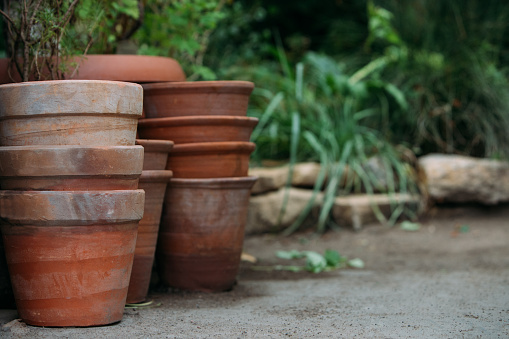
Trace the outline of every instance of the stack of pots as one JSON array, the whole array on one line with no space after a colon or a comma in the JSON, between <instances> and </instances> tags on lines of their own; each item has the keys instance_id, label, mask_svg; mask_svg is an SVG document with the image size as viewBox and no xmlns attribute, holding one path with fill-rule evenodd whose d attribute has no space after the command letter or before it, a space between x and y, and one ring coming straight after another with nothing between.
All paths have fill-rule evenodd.
<instances>
[{"instance_id":1,"label":"stack of pots","mask_svg":"<svg viewBox=\"0 0 509 339\"><path fill-rule=\"evenodd\" d=\"M19 316L25 323L40 326L93 326L115 323L122 319L134 254L138 224L143 215L145 193L137 187L143 164L143 147L135 144L138 119L142 113L142 90L141 85L112 81L64 80L0 85L0 223L7 262Z\"/></svg>"},{"instance_id":2,"label":"stack of pots","mask_svg":"<svg viewBox=\"0 0 509 339\"><path fill-rule=\"evenodd\" d=\"M140 138L172 140L175 144L167 160L166 169L173 171L173 177L166 190L156 253L157 267L160 279L166 285L177 289L213 292L229 290L235 283L240 263L250 191L257 178L247 176L250 156L256 146L248 140L258 120L246 116L249 98L254 86L252 82L236 81L205 81L200 82L175 82L144 84L144 119L139 121L138 132Z\"/></svg>"}]
</instances>

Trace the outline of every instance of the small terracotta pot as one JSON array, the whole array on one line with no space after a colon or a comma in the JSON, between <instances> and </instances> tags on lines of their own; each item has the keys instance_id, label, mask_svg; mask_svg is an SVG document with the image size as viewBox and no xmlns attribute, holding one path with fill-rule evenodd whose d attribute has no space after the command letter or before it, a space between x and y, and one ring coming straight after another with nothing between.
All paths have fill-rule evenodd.
<instances>
[{"instance_id":1,"label":"small terracotta pot","mask_svg":"<svg viewBox=\"0 0 509 339\"><path fill-rule=\"evenodd\" d=\"M14 84L0 85L0 146L49 145L126 146L134 145L138 120L142 113L143 92L140 85L130 83L107 81L81 80L62 80L60 81L45 81Z\"/></svg>"},{"instance_id":2,"label":"small terracotta pot","mask_svg":"<svg viewBox=\"0 0 509 339\"><path fill-rule=\"evenodd\" d=\"M143 217L144 190L126 190L122 191L59 192L51 191L0 191L0 222L7 260L19 316L28 324L40 326L89 326L110 324L122 320L135 246L138 222Z\"/></svg>"},{"instance_id":3,"label":"small terracotta pot","mask_svg":"<svg viewBox=\"0 0 509 339\"><path fill-rule=\"evenodd\" d=\"M137 139L135 144L143 146L144 150L144 157L143 170L164 170L166 166L168 155L174 145L173 141L167 140L155 140Z\"/></svg>"},{"instance_id":4,"label":"small terracotta pot","mask_svg":"<svg viewBox=\"0 0 509 339\"><path fill-rule=\"evenodd\" d=\"M173 82L149 84L143 84L144 94L144 109L146 118L156 118L197 115L220 115L245 116L247 112L249 97L254 88L253 82L239 81L200 81L198 82Z\"/></svg>"},{"instance_id":5,"label":"small terracotta pot","mask_svg":"<svg viewBox=\"0 0 509 339\"><path fill-rule=\"evenodd\" d=\"M145 190L145 205L144 216L139 225L133 265L126 302L129 303L138 303L145 300L148 292L154 259L161 216L163 202L167 184L170 180L173 172L164 170L156 170L146 171L144 170L140 179L139 188Z\"/></svg>"},{"instance_id":6,"label":"small terracotta pot","mask_svg":"<svg viewBox=\"0 0 509 339\"><path fill-rule=\"evenodd\" d=\"M207 178L230 177L239 177L246 176L248 172L250 154L255 150L256 144L249 142L210 142L206 143L196 143L175 145L168 158L166 169L172 170L175 178Z\"/></svg>"},{"instance_id":7,"label":"small terracotta pot","mask_svg":"<svg viewBox=\"0 0 509 339\"><path fill-rule=\"evenodd\" d=\"M0 189L9 190L42 190L46 191L103 190L117 190L138 189L138 180L142 171L144 151L142 146L113 146L99 147L77 146L5 146L0 148Z\"/></svg>"},{"instance_id":8,"label":"small terracotta pot","mask_svg":"<svg viewBox=\"0 0 509 339\"><path fill-rule=\"evenodd\" d=\"M206 142L237 141L249 141L253 130L258 122L257 118L238 116L191 116L187 117L180 117L160 118L146 119L139 121L138 128L138 135L143 138L173 140L176 144Z\"/></svg>"},{"instance_id":9,"label":"small terracotta pot","mask_svg":"<svg viewBox=\"0 0 509 339\"><path fill-rule=\"evenodd\" d=\"M172 179L167 188L160 229L156 255L159 274L163 283L169 286L185 290L196 290L210 292L217 292L231 289L235 282L239 267L249 200L251 188L257 179L256 177L236 178L192 179Z\"/></svg>"}]
</instances>

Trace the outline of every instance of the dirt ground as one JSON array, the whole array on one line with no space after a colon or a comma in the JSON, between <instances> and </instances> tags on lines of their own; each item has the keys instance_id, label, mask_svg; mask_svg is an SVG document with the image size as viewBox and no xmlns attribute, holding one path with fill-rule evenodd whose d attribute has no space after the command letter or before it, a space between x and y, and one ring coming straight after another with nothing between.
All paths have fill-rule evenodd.
<instances>
[{"instance_id":1,"label":"dirt ground","mask_svg":"<svg viewBox=\"0 0 509 339\"><path fill-rule=\"evenodd\" d=\"M245 251L259 259L256 264L243 261L237 284L232 291L214 294L175 292L160 290L152 291L149 297L162 306L144 309L126 310L124 319L117 325L93 328L39 328L26 325L16 319L16 312L9 310L0 311L1 338L300 338L509 338L509 205L490 208L467 207L435 209L421 220L422 226L419 231L409 232L396 227L388 228L378 225L371 225L357 233L347 230L328 233L318 238L310 238L308 234L299 234L285 238L271 235L251 236L245 240ZM365 269L344 269L319 274L253 270L252 265L272 265L285 262L275 257L275 251L297 249L323 252L327 248L333 249L350 258L360 257L366 264Z\"/></svg>"}]
</instances>

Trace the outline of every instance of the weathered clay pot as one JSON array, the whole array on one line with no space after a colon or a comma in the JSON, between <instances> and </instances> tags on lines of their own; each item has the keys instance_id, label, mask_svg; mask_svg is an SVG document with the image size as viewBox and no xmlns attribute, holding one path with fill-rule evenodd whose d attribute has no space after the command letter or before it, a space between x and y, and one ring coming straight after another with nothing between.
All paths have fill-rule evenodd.
<instances>
[{"instance_id":1,"label":"weathered clay pot","mask_svg":"<svg viewBox=\"0 0 509 339\"><path fill-rule=\"evenodd\" d=\"M209 292L224 291L232 288L238 272L244 236L244 231L251 188L257 179L256 177L242 177L240 178L191 179L172 179L167 188L157 247L157 266L162 282L169 286L185 290L196 290Z\"/></svg>"},{"instance_id":2,"label":"weathered clay pot","mask_svg":"<svg viewBox=\"0 0 509 339\"><path fill-rule=\"evenodd\" d=\"M253 130L258 122L257 118L238 116L189 116L187 117L175 117L146 119L139 121L138 128L138 133L141 138L172 140L177 144L189 143L206 142L237 141L249 141Z\"/></svg>"},{"instance_id":3,"label":"weathered clay pot","mask_svg":"<svg viewBox=\"0 0 509 339\"><path fill-rule=\"evenodd\" d=\"M145 205L144 216L139 225L133 265L127 297L127 303L137 303L145 301L148 292L152 270L163 203L167 184L170 180L173 172L165 170L144 170L140 179L139 188L145 190Z\"/></svg>"},{"instance_id":4,"label":"weathered clay pot","mask_svg":"<svg viewBox=\"0 0 509 339\"><path fill-rule=\"evenodd\" d=\"M107 81L81 80L64 80L62 81L45 81L0 85L0 146L43 145L82 145L95 146L134 145L138 119L142 113L143 92L140 85L130 83Z\"/></svg>"},{"instance_id":5,"label":"weathered clay pot","mask_svg":"<svg viewBox=\"0 0 509 339\"><path fill-rule=\"evenodd\" d=\"M200 81L198 82L174 82L147 84L143 84L144 94L144 110L147 118L157 118L196 115L222 115L245 116L247 112L249 97L254 88L253 82L239 81Z\"/></svg>"},{"instance_id":6,"label":"weathered clay pot","mask_svg":"<svg viewBox=\"0 0 509 339\"><path fill-rule=\"evenodd\" d=\"M117 190L138 189L138 180L142 171L144 151L142 146L109 146L101 147L79 146L5 146L0 148L0 189L9 190L42 190L46 191L103 190Z\"/></svg>"},{"instance_id":7,"label":"weathered clay pot","mask_svg":"<svg viewBox=\"0 0 509 339\"><path fill-rule=\"evenodd\" d=\"M166 169L172 170L175 178L207 178L230 177L239 177L246 176L248 172L250 155L256 147L254 143L248 142L208 142L204 143L196 143L175 145L168 158Z\"/></svg>"},{"instance_id":8,"label":"weathered clay pot","mask_svg":"<svg viewBox=\"0 0 509 339\"><path fill-rule=\"evenodd\" d=\"M144 157L143 170L164 170L166 166L168 155L174 145L173 141L167 140L157 140L137 139L136 144L143 146L144 150Z\"/></svg>"},{"instance_id":9,"label":"weathered clay pot","mask_svg":"<svg viewBox=\"0 0 509 339\"><path fill-rule=\"evenodd\" d=\"M88 326L110 324L121 320L126 299L134 252L138 223L143 216L144 190L119 190L115 191L66 192L58 191L0 191L0 223L4 241L5 251L19 316L27 324L42 326Z\"/></svg>"}]
</instances>

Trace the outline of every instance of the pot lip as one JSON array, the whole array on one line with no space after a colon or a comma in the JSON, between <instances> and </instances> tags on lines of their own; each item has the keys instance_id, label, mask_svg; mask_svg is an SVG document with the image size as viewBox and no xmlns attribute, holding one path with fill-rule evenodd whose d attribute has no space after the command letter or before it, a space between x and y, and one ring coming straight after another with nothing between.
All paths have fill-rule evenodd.
<instances>
[{"instance_id":1,"label":"pot lip","mask_svg":"<svg viewBox=\"0 0 509 339\"><path fill-rule=\"evenodd\" d=\"M35 81L31 81L15 83L8 83L0 84L0 89L9 88L27 87L31 86L46 85L72 84L92 84L107 83L113 85L117 85L122 87L129 86L137 88L141 88L141 85L136 83L123 81L105 80L99 80L77 79L67 79L65 80L53 80Z\"/></svg>"},{"instance_id":2,"label":"pot lip","mask_svg":"<svg viewBox=\"0 0 509 339\"><path fill-rule=\"evenodd\" d=\"M208 142L194 143L176 144L170 154L170 158L173 155L187 155L199 153L216 153L220 154L225 153L245 153L249 154L253 152L256 148L256 144L252 142L242 141L224 141L222 142Z\"/></svg>"},{"instance_id":3,"label":"pot lip","mask_svg":"<svg viewBox=\"0 0 509 339\"><path fill-rule=\"evenodd\" d=\"M166 140L146 139L136 139L135 141L136 145L141 145L144 149L145 153L153 152L164 153L169 153L174 146L174 142L170 140Z\"/></svg>"},{"instance_id":4,"label":"pot lip","mask_svg":"<svg viewBox=\"0 0 509 339\"><path fill-rule=\"evenodd\" d=\"M139 128L151 128L181 126L215 126L222 125L226 126L255 127L258 123L259 119L254 117L225 115L201 115L197 116L181 116L158 118L141 119L138 123Z\"/></svg>"},{"instance_id":5,"label":"pot lip","mask_svg":"<svg viewBox=\"0 0 509 339\"><path fill-rule=\"evenodd\" d=\"M231 177L209 178L174 178L168 183L168 188L182 187L183 188L247 188L251 188L255 183L258 179L258 176L246 176L244 177Z\"/></svg>"},{"instance_id":6,"label":"pot lip","mask_svg":"<svg viewBox=\"0 0 509 339\"><path fill-rule=\"evenodd\" d=\"M173 177L173 172L170 170L143 170L141 175L140 178L140 183L168 183Z\"/></svg>"},{"instance_id":7,"label":"pot lip","mask_svg":"<svg viewBox=\"0 0 509 339\"><path fill-rule=\"evenodd\" d=\"M127 151L131 150L136 151L144 148L140 145L122 145L100 146L78 145L18 145L16 146L0 146L0 152L27 151L47 152L61 150L66 150L70 151L77 150L100 151L119 151L123 150Z\"/></svg>"},{"instance_id":8,"label":"pot lip","mask_svg":"<svg viewBox=\"0 0 509 339\"><path fill-rule=\"evenodd\" d=\"M254 88L254 83L249 81L233 80L221 80L217 81L200 81L178 82L166 82L146 84L142 84L143 89L145 92L158 91L170 91L170 93L194 93L192 92L201 93L229 93L250 94Z\"/></svg>"}]
</instances>

